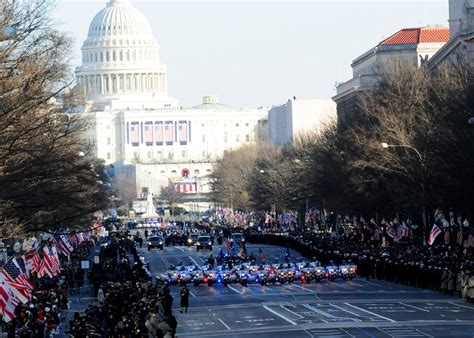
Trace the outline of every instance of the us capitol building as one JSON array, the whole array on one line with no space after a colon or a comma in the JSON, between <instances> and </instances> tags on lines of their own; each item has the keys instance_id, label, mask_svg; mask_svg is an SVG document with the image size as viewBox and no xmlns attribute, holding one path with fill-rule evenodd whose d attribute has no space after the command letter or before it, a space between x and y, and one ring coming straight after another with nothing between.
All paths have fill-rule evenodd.
<instances>
[{"instance_id":1,"label":"us capitol building","mask_svg":"<svg viewBox=\"0 0 474 338\"><path fill-rule=\"evenodd\" d=\"M116 175L127 173L135 182L138 195L147 190L156 195L160 195L160 188L172 182L178 191L186 193L189 201L198 200L210 192L209 175L217 158L221 157L225 150L231 150L266 137L268 109L234 109L222 104L213 96L204 96L201 104L188 108L179 106L177 100L168 95L166 65L160 63L159 45L145 16L127 0L111 0L93 19L89 27L88 35L82 46L82 65L75 70L77 85L81 88L87 100L86 109L82 114L90 122L84 138L93 150L93 156L104 159L107 165L113 165ZM203 209L209 206L207 202L197 207Z\"/></svg>"}]
</instances>

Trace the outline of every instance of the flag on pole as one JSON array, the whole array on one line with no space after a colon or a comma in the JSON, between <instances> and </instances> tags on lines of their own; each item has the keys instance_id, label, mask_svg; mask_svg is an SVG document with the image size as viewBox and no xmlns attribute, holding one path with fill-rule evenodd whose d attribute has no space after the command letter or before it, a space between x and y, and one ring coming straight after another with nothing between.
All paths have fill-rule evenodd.
<instances>
[{"instance_id":1,"label":"flag on pole","mask_svg":"<svg viewBox=\"0 0 474 338\"><path fill-rule=\"evenodd\" d=\"M15 316L14 312L17 305L19 304L19 300L15 297L13 291L7 281L4 275L0 273L0 310L2 315L2 319L6 322L12 321Z\"/></svg>"},{"instance_id":2,"label":"flag on pole","mask_svg":"<svg viewBox=\"0 0 474 338\"><path fill-rule=\"evenodd\" d=\"M444 234L444 239L445 245L449 245L450 243L450 234L449 229L446 229L445 236Z\"/></svg>"},{"instance_id":3,"label":"flag on pole","mask_svg":"<svg viewBox=\"0 0 474 338\"><path fill-rule=\"evenodd\" d=\"M266 259L266 256L261 248L259 248L259 256L261 260L262 260Z\"/></svg>"},{"instance_id":4,"label":"flag on pole","mask_svg":"<svg viewBox=\"0 0 474 338\"><path fill-rule=\"evenodd\" d=\"M431 245L433 244L437 236L442 232L440 228L435 224L434 224L431 230L428 241L428 244Z\"/></svg>"},{"instance_id":5,"label":"flag on pole","mask_svg":"<svg viewBox=\"0 0 474 338\"><path fill-rule=\"evenodd\" d=\"M404 222L402 222L401 235L401 237L409 237L410 231L409 229Z\"/></svg>"},{"instance_id":6,"label":"flag on pole","mask_svg":"<svg viewBox=\"0 0 474 338\"><path fill-rule=\"evenodd\" d=\"M462 245L463 241L463 233L461 228L460 228L457 233L457 243L460 245Z\"/></svg>"},{"instance_id":7,"label":"flag on pole","mask_svg":"<svg viewBox=\"0 0 474 338\"><path fill-rule=\"evenodd\" d=\"M232 250L232 248L229 242L230 241L225 240L223 244L224 249L230 254L231 254Z\"/></svg>"},{"instance_id":8,"label":"flag on pole","mask_svg":"<svg viewBox=\"0 0 474 338\"><path fill-rule=\"evenodd\" d=\"M26 303L31 300L31 295L32 285L30 281L25 276L23 277L20 269L18 268L13 259L9 259L5 264L1 273L10 287L13 293L22 303Z\"/></svg>"},{"instance_id":9,"label":"flag on pole","mask_svg":"<svg viewBox=\"0 0 474 338\"><path fill-rule=\"evenodd\" d=\"M42 272L47 274L51 278L59 274L61 268L60 266L59 259L57 255L57 252L55 247L45 247L43 248L44 254L43 270Z\"/></svg>"}]
</instances>

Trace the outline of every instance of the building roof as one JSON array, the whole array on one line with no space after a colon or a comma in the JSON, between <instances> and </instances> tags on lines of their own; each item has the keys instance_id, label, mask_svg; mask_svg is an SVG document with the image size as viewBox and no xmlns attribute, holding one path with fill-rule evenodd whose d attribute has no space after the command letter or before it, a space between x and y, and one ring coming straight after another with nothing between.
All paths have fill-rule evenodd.
<instances>
[{"instance_id":1,"label":"building roof","mask_svg":"<svg viewBox=\"0 0 474 338\"><path fill-rule=\"evenodd\" d=\"M199 105L197 105L192 107L192 109L213 110L227 110L231 109L230 107L220 103L203 103Z\"/></svg>"},{"instance_id":2,"label":"building roof","mask_svg":"<svg viewBox=\"0 0 474 338\"><path fill-rule=\"evenodd\" d=\"M444 43L448 41L450 37L450 32L449 28L445 27L421 27L417 28L410 28L402 29L379 43L379 46L384 45L416 44L425 43Z\"/></svg>"}]
</instances>

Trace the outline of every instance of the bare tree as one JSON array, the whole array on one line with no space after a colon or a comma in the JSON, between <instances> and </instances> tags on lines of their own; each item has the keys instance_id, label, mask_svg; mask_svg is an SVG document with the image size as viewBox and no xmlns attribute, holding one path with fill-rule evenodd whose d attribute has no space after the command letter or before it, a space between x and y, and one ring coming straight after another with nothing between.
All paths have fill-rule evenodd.
<instances>
[{"instance_id":1,"label":"bare tree","mask_svg":"<svg viewBox=\"0 0 474 338\"><path fill-rule=\"evenodd\" d=\"M160 194L160 198L168 202L170 206L171 211L171 215L174 216L174 212L176 205L182 201L182 197L183 197L182 193L178 192L176 189L175 185L170 181L169 181L168 185L161 188Z\"/></svg>"},{"instance_id":2,"label":"bare tree","mask_svg":"<svg viewBox=\"0 0 474 338\"><path fill-rule=\"evenodd\" d=\"M120 173L114 177L113 182L113 188L118 196L122 204L127 210L130 208L131 204L137 197L137 193L136 189L135 178L133 174L129 173Z\"/></svg>"},{"instance_id":3,"label":"bare tree","mask_svg":"<svg viewBox=\"0 0 474 338\"><path fill-rule=\"evenodd\" d=\"M86 125L82 120L73 115L64 113L73 102L78 102L74 92L68 93L63 92L73 81L67 65L71 42L69 38L54 28L54 24L49 17L51 5L49 0L32 1L5 0L0 5L0 27L14 27L17 33L11 40L2 42L0 46L0 137L0 184L3 188L0 192L0 231L6 235L13 225L17 231L17 236L48 229L53 230L76 226L89 219L92 214L108 205L107 186L100 169L87 159L87 149L82 145L80 136Z\"/></svg>"}]
</instances>

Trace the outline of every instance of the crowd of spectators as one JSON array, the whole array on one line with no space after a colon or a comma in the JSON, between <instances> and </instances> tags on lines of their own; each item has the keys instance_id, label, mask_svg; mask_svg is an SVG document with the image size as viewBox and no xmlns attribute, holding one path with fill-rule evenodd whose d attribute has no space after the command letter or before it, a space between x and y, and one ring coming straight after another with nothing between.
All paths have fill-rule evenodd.
<instances>
[{"instance_id":1,"label":"crowd of spectators","mask_svg":"<svg viewBox=\"0 0 474 338\"><path fill-rule=\"evenodd\" d=\"M287 246L299 252L304 256L310 259L316 259L326 266L331 261L337 264L350 260L358 265L358 273L365 278L375 278L417 287L433 289L449 295L459 295L467 299L466 289L470 280L474 279L474 262L473 247L467 248L460 245L439 243L430 246L413 239L396 242L386 240L383 246L381 241L376 241L352 229L348 231L341 230L340 234L302 230L295 230L286 232L276 228L274 232L268 231L264 234L260 232L247 231L246 236L249 242Z\"/></svg>"},{"instance_id":2,"label":"crowd of spectators","mask_svg":"<svg viewBox=\"0 0 474 338\"><path fill-rule=\"evenodd\" d=\"M19 303L15 310L15 318L8 323L3 323L5 332L11 337L41 337L48 336L61 332L62 311L68 309L68 298L69 288L79 285L78 281L81 274L80 261L88 257L93 243L88 241L77 245L74 251L69 258L61 257L61 274L56 277L51 278L47 275L41 278L32 277L34 288L31 297L31 301L24 304Z\"/></svg>"},{"instance_id":3,"label":"crowd of spectators","mask_svg":"<svg viewBox=\"0 0 474 338\"><path fill-rule=\"evenodd\" d=\"M176 331L177 323L172 311L173 298L170 293L169 287L165 284L153 284L151 277L146 265L139 255L133 242L126 232L120 233L116 232L111 234L107 240L102 243L99 258L99 264L95 264L90 273L89 280L94 286L98 300L98 305L92 305L82 314L76 312L70 322L69 334L74 337L124 337L128 338L149 337L174 337Z\"/></svg>"}]
</instances>

